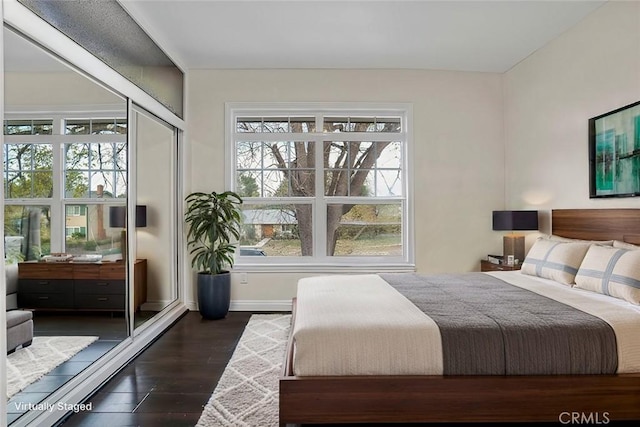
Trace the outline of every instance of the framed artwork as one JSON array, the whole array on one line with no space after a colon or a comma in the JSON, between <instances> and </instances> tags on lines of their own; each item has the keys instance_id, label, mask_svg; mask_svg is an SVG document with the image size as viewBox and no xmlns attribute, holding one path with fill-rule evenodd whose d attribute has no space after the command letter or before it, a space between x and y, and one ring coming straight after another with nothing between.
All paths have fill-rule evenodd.
<instances>
[{"instance_id":1,"label":"framed artwork","mask_svg":"<svg viewBox=\"0 0 640 427\"><path fill-rule=\"evenodd\" d=\"M589 158L590 180L590 198L640 196L640 101L590 119L589 120Z\"/></svg>"}]
</instances>

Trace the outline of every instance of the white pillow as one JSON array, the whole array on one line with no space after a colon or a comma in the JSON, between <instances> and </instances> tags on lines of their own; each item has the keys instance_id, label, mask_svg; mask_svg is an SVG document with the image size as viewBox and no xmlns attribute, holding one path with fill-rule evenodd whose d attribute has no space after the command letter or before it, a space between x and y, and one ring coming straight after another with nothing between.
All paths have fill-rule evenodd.
<instances>
[{"instance_id":1,"label":"white pillow","mask_svg":"<svg viewBox=\"0 0 640 427\"><path fill-rule=\"evenodd\" d=\"M616 239L613 243L613 247L615 248L619 248L631 250L636 250L640 249L640 246L639 246L629 243L617 240Z\"/></svg>"},{"instance_id":2,"label":"white pillow","mask_svg":"<svg viewBox=\"0 0 640 427\"><path fill-rule=\"evenodd\" d=\"M588 251L575 278L576 287L626 300L634 304L640 305L640 251L593 245Z\"/></svg>"},{"instance_id":3,"label":"white pillow","mask_svg":"<svg viewBox=\"0 0 640 427\"><path fill-rule=\"evenodd\" d=\"M585 255L591 244L587 242L568 242L539 238L534 244L527 255L522 265L521 270L523 274L531 275L553 280L557 282L570 285L574 283L575 276Z\"/></svg>"}]
</instances>

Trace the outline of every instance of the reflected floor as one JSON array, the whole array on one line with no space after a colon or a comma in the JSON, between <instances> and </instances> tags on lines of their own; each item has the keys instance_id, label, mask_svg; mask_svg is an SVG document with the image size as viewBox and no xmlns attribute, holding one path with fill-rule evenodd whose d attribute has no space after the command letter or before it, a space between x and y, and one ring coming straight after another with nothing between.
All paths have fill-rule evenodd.
<instances>
[{"instance_id":1,"label":"reflected floor","mask_svg":"<svg viewBox=\"0 0 640 427\"><path fill-rule=\"evenodd\" d=\"M11 423L24 414L24 408L28 403L37 404L49 396L53 392L106 353L127 337L125 319L122 313L68 313L34 312L34 336L65 336L84 335L99 336L98 340L79 352L70 359L57 367L40 379L13 396L7 403L7 423Z\"/></svg>"},{"instance_id":2,"label":"reflected floor","mask_svg":"<svg viewBox=\"0 0 640 427\"><path fill-rule=\"evenodd\" d=\"M153 317L160 312L156 311L137 311L134 316L134 329L137 328Z\"/></svg>"}]
</instances>

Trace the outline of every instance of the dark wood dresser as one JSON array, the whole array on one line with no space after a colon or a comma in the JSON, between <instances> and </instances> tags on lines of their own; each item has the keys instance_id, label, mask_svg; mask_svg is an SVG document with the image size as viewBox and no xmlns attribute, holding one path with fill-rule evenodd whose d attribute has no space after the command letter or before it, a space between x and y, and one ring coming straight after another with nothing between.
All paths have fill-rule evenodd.
<instances>
[{"instance_id":1,"label":"dark wood dresser","mask_svg":"<svg viewBox=\"0 0 640 427\"><path fill-rule=\"evenodd\" d=\"M89 310L122 311L126 310L126 292L125 265L122 261L110 262L84 263L62 262L40 262L35 261L18 263L18 304L19 308L36 309ZM147 285L146 281L147 273L147 264L146 259L140 259L135 261L134 272L134 302L136 311L140 309L140 305L146 301Z\"/></svg>"}]
</instances>

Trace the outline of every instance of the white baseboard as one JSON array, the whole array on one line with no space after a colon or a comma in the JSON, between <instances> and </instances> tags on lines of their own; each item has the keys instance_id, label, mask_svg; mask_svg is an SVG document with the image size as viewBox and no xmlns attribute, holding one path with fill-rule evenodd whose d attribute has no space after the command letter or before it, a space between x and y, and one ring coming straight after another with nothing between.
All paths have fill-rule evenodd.
<instances>
[{"instance_id":1,"label":"white baseboard","mask_svg":"<svg viewBox=\"0 0 640 427\"><path fill-rule=\"evenodd\" d=\"M292 308L291 300L232 300L230 306L230 311L240 311L263 312L289 312ZM189 310L194 311L198 311L196 302L190 302L186 304Z\"/></svg>"},{"instance_id":2,"label":"white baseboard","mask_svg":"<svg viewBox=\"0 0 640 427\"><path fill-rule=\"evenodd\" d=\"M232 300L230 306L230 311L249 311L258 312L262 311L264 312L291 311L292 307L292 303L291 300Z\"/></svg>"}]
</instances>

